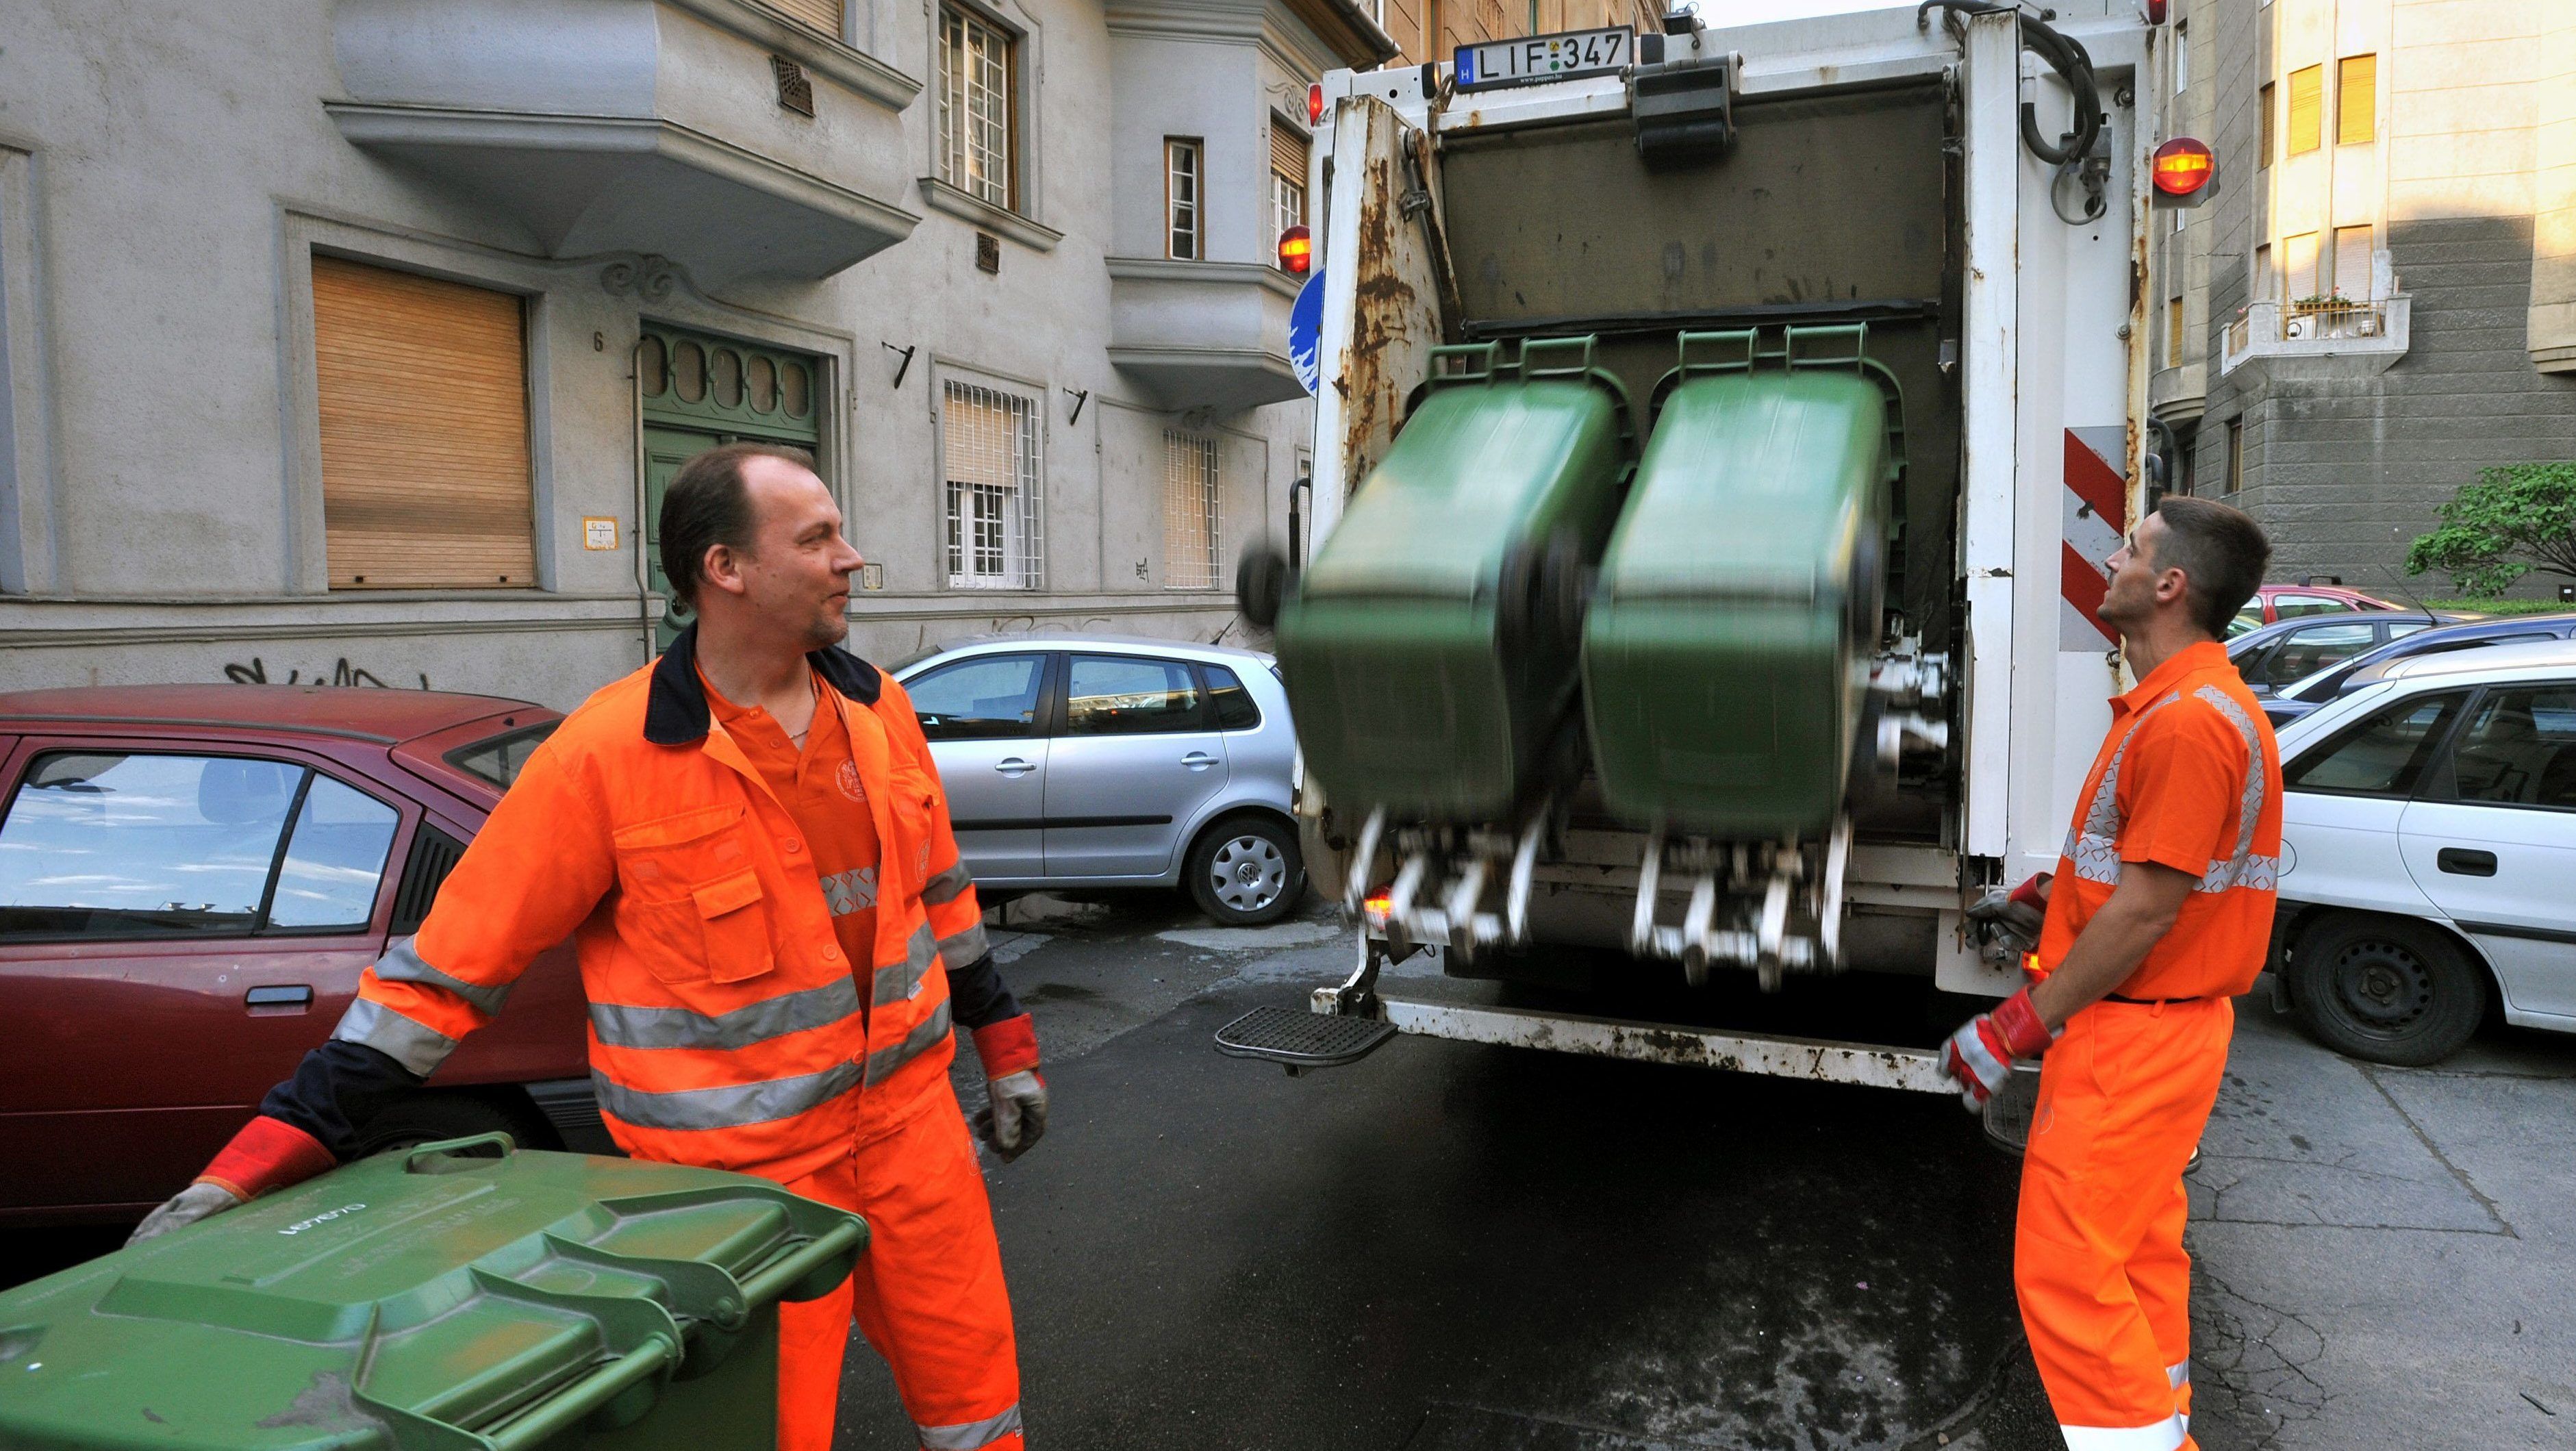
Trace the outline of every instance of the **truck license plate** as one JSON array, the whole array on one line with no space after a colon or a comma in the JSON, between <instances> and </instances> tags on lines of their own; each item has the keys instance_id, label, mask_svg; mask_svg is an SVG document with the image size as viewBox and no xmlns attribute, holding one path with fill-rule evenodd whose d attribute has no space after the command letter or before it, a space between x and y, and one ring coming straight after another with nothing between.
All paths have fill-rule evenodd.
<instances>
[{"instance_id":1,"label":"truck license plate","mask_svg":"<svg viewBox=\"0 0 2576 1451\"><path fill-rule=\"evenodd\" d=\"M1616 73L1632 62L1634 50L1634 31L1626 26L1573 32L1458 47L1454 66L1457 89L1464 91L1562 80L1577 77Z\"/></svg>"}]
</instances>

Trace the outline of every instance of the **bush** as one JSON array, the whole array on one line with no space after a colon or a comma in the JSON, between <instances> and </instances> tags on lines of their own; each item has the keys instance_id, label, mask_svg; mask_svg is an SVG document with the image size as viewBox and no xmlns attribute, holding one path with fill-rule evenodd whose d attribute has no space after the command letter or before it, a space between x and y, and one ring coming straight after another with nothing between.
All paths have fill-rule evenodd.
<instances>
[{"instance_id":1,"label":"bush","mask_svg":"<svg viewBox=\"0 0 2576 1451\"><path fill-rule=\"evenodd\" d=\"M2445 570L2468 599L2466 607L2479 608L2534 570L2576 580L2576 461L2490 467L2440 509L2442 527L2413 541L2405 560L2408 575Z\"/></svg>"}]
</instances>

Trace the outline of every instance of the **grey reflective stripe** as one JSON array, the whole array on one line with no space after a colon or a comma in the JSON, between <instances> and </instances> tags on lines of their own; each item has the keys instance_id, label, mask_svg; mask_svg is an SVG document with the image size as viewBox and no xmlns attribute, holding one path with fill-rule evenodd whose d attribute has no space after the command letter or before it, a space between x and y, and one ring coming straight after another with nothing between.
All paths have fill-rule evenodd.
<instances>
[{"instance_id":1,"label":"grey reflective stripe","mask_svg":"<svg viewBox=\"0 0 2576 1451\"><path fill-rule=\"evenodd\" d=\"M844 916L875 906L878 900L878 875L876 867L863 867L822 877L820 881L831 915Z\"/></svg>"},{"instance_id":2,"label":"grey reflective stripe","mask_svg":"<svg viewBox=\"0 0 2576 1451\"><path fill-rule=\"evenodd\" d=\"M635 1049L737 1049L789 1034L839 1023L860 1013L861 1006L854 980L844 976L817 987L784 994L722 1014L704 1015L683 1008L591 1003L589 1013L595 1033L602 1044Z\"/></svg>"},{"instance_id":3,"label":"grey reflective stripe","mask_svg":"<svg viewBox=\"0 0 2576 1451\"><path fill-rule=\"evenodd\" d=\"M944 1426L917 1425L922 1447L927 1451L976 1451L1022 1429L1021 1409L1016 1403L1002 1413L980 1421Z\"/></svg>"},{"instance_id":4,"label":"grey reflective stripe","mask_svg":"<svg viewBox=\"0 0 2576 1451\"><path fill-rule=\"evenodd\" d=\"M453 994L488 1016L497 1015L511 993L512 985L486 986L469 983L428 964L416 951L415 938L409 936L395 939L373 967L380 980L406 982L439 988Z\"/></svg>"},{"instance_id":5,"label":"grey reflective stripe","mask_svg":"<svg viewBox=\"0 0 2576 1451\"><path fill-rule=\"evenodd\" d=\"M866 1082L873 1083L881 1081L908 1062L946 1039L951 1027L950 1003L944 1000L900 1043L869 1054L866 1063Z\"/></svg>"},{"instance_id":6,"label":"grey reflective stripe","mask_svg":"<svg viewBox=\"0 0 2576 1451\"><path fill-rule=\"evenodd\" d=\"M2169 1387L2178 1388L2189 1383L2190 1378L2188 1361L2173 1364L2167 1368Z\"/></svg>"},{"instance_id":7,"label":"grey reflective stripe","mask_svg":"<svg viewBox=\"0 0 2576 1451\"><path fill-rule=\"evenodd\" d=\"M2116 747L2078 829L2071 830L2061 853L2072 862L2078 879L2116 886L2120 876L2118 834L2122 824L2116 796L2120 771L2127 747L2146 718L2180 698L2170 693L2151 704L2134 719Z\"/></svg>"},{"instance_id":8,"label":"grey reflective stripe","mask_svg":"<svg viewBox=\"0 0 2576 1451\"><path fill-rule=\"evenodd\" d=\"M842 1062L822 1072L737 1085L668 1092L646 1092L621 1085L593 1070L593 1083L602 1110L626 1123L643 1128L671 1130L713 1130L788 1119L818 1107L860 1085L861 1069L856 1063Z\"/></svg>"},{"instance_id":9,"label":"grey reflective stripe","mask_svg":"<svg viewBox=\"0 0 2576 1451\"><path fill-rule=\"evenodd\" d=\"M990 951L982 924L979 920L964 931L938 941L937 948L943 964L953 970L962 968L979 960Z\"/></svg>"},{"instance_id":10,"label":"grey reflective stripe","mask_svg":"<svg viewBox=\"0 0 2576 1451\"><path fill-rule=\"evenodd\" d=\"M373 1000L361 998L352 1002L332 1035L334 1040L354 1042L378 1050L418 1076L428 1078L457 1046L457 1040L437 1032Z\"/></svg>"},{"instance_id":11,"label":"grey reflective stripe","mask_svg":"<svg viewBox=\"0 0 2576 1451\"><path fill-rule=\"evenodd\" d=\"M933 876L925 883L919 899L927 905L941 904L954 899L971 885L971 878L962 860Z\"/></svg>"},{"instance_id":12,"label":"grey reflective stripe","mask_svg":"<svg viewBox=\"0 0 2576 1451\"><path fill-rule=\"evenodd\" d=\"M877 1006L884 1006L908 1000L918 992L936 949L928 925L924 923L917 926L907 942L905 959L879 966L872 976L872 1003Z\"/></svg>"},{"instance_id":13,"label":"grey reflective stripe","mask_svg":"<svg viewBox=\"0 0 2576 1451\"><path fill-rule=\"evenodd\" d=\"M2239 827L2233 853L2226 861L2211 861L2194 890L2215 894L2241 885L2259 891L2277 891L2278 858L2253 854L2252 846L2267 788L2264 758L2255 725L2240 705L2215 685L2203 685L2194 694L2218 710L2236 729L2247 752L2247 771L2239 805Z\"/></svg>"}]
</instances>

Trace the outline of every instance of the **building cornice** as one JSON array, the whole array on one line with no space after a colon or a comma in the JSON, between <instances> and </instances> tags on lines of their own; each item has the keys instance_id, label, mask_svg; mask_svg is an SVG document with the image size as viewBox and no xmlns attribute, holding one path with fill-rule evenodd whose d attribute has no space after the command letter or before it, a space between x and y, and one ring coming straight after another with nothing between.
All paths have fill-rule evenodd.
<instances>
[{"instance_id":1,"label":"building cornice","mask_svg":"<svg viewBox=\"0 0 2576 1451\"><path fill-rule=\"evenodd\" d=\"M842 42L749 0L659 0L664 3L768 49L898 112L906 108L920 93L924 82Z\"/></svg>"},{"instance_id":2,"label":"building cornice","mask_svg":"<svg viewBox=\"0 0 2576 1451\"><path fill-rule=\"evenodd\" d=\"M936 177L917 178L926 207L950 214L1042 252L1053 250L1064 234L1012 211L992 205Z\"/></svg>"},{"instance_id":3,"label":"building cornice","mask_svg":"<svg viewBox=\"0 0 2576 1451\"><path fill-rule=\"evenodd\" d=\"M1110 32L1258 45L1282 43L1273 31L1289 20L1309 31L1329 51L1329 62L1354 68L1370 68L1399 53L1396 43L1351 0L1115 0L1106 17Z\"/></svg>"},{"instance_id":4,"label":"building cornice","mask_svg":"<svg viewBox=\"0 0 2576 1451\"><path fill-rule=\"evenodd\" d=\"M1180 260L1159 258L1114 256L1103 259L1111 279L1220 284L1256 284L1293 302L1303 284L1302 279L1293 277L1266 263Z\"/></svg>"}]
</instances>

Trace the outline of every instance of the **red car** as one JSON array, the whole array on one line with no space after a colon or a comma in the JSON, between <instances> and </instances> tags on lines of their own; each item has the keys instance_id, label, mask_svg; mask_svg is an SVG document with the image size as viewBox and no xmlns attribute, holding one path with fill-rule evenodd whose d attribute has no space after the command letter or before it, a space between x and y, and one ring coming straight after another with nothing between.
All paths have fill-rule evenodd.
<instances>
[{"instance_id":1,"label":"red car","mask_svg":"<svg viewBox=\"0 0 2576 1451\"><path fill-rule=\"evenodd\" d=\"M184 1186L310 1048L327 1038L387 940L415 931L443 879L530 751L561 719L544 707L492 697L382 689L226 685L73 689L0 695L0 1018L11 1026L0 1073L0 1222L130 1221ZM610 1152L587 1078L584 995L569 941L541 956L492 1027L469 1038L415 1099L391 1106L369 1127L368 1150L503 1128L526 1144Z\"/></svg>"},{"instance_id":2,"label":"red car","mask_svg":"<svg viewBox=\"0 0 2576 1451\"><path fill-rule=\"evenodd\" d=\"M2410 608L2340 586L2303 584L2299 585L2263 585L2232 620L2227 634L2230 639L2263 625L2306 616L2355 611L2384 611Z\"/></svg>"}]
</instances>

